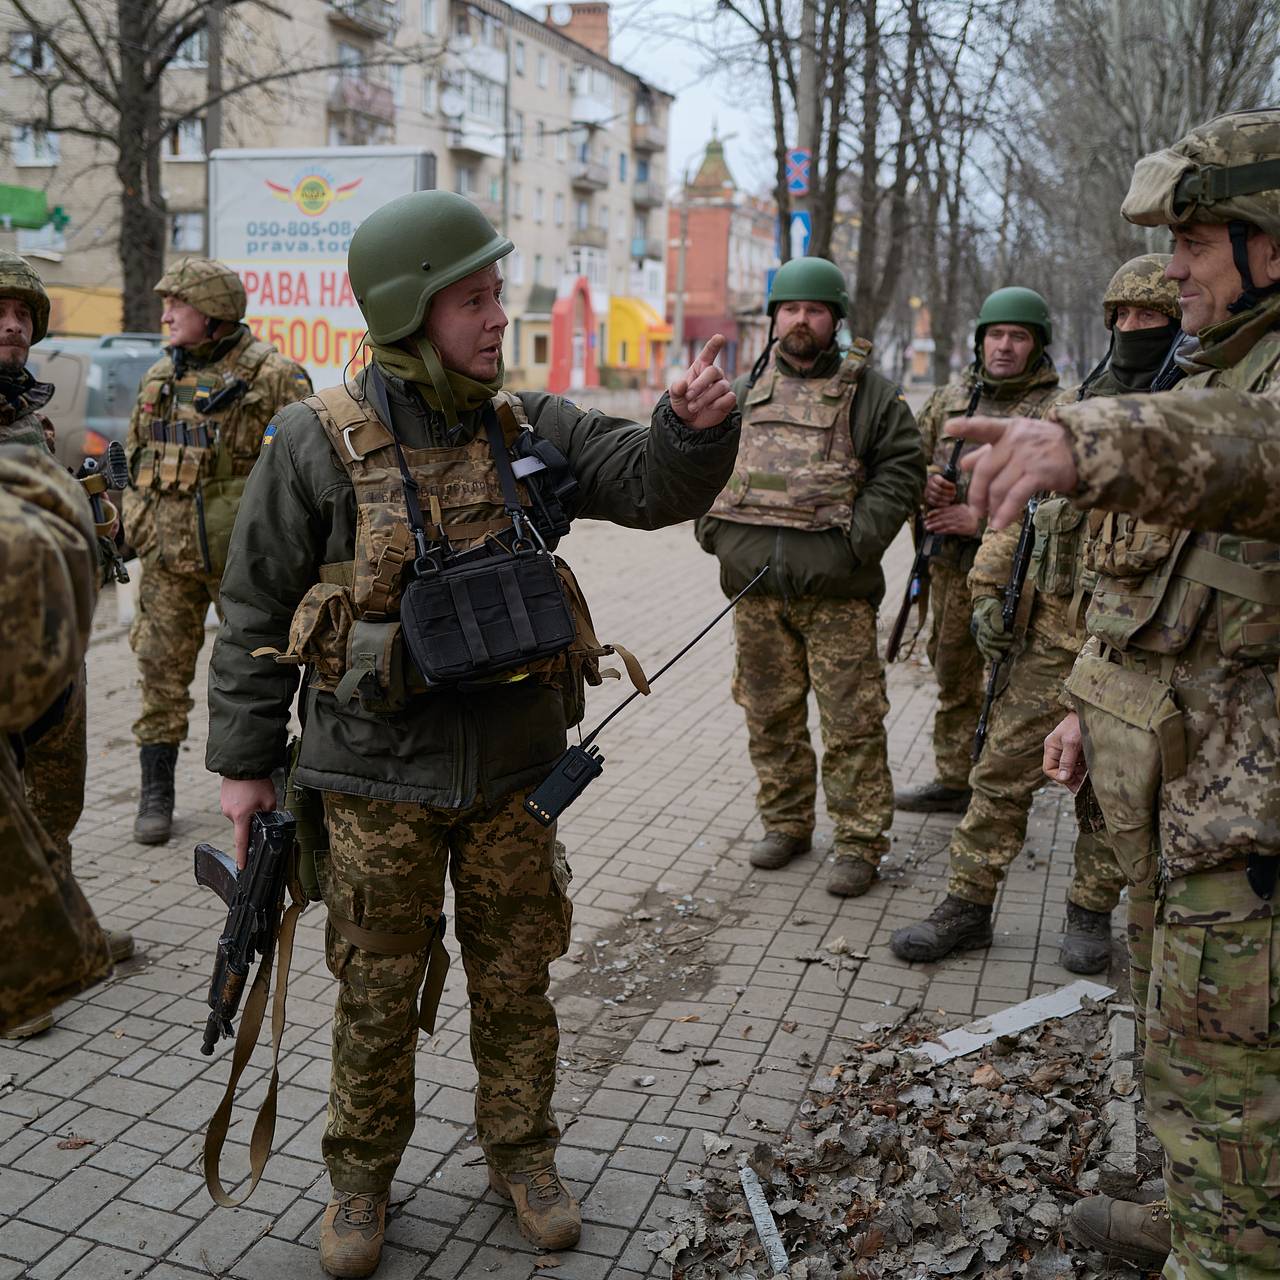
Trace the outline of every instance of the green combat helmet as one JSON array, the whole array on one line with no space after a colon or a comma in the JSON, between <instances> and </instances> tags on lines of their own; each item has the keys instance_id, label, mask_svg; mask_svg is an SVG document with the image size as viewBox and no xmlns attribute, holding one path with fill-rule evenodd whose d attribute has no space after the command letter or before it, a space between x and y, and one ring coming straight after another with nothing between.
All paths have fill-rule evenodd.
<instances>
[{"instance_id":1,"label":"green combat helmet","mask_svg":"<svg viewBox=\"0 0 1280 1280\"><path fill-rule=\"evenodd\" d=\"M1103 302L1104 321L1108 331L1114 327L1119 306L1124 305L1149 309L1163 314L1173 321L1181 321L1178 284L1165 276L1165 268L1171 260L1170 254L1144 254L1127 261L1115 272L1104 293Z\"/></svg>"},{"instance_id":2,"label":"green combat helmet","mask_svg":"<svg viewBox=\"0 0 1280 1280\"><path fill-rule=\"evenodd\" d=\"M1052 345L1052 326L1047 303L1039 293L1028 288L1013 286L999 289L989 295L982 305L977 320L975 342L981 359L982 338L986 328L994 324L1014 324L1038 331L1043 348Z\"/></svg>"},{"instance_id":3,"label":"green combat helmet","mask_svg":"<svg viewBox=\"0 0 1280 1280\"><path fill-rule=\"evenodd\" d=\"M188 257L173 263L154 286L153 293L175 297L193 307L211 320L236 323L243 319L247 308L246 292L238 274L221 262L204 257Z\"/></svg>"},{"instance_id":4,"label":"green combat helmet","mask_svg":"<svg viewBox=\"0 0 1280 1280\"><path fill-rule=\"evenodd\" d=\"M8 251L0 251L0 296L17 298L26 302L32 313L33 325L32 344L41 341L47 334L51 307L50 300L40 276L21 255Z\"/></svg>"},{"instance_id":5,"label":"green combat helmet","mask_svg":"<svg viewBox=\"0 0 1280 1280\"><path fill-rule=\"evenodd\" d=\"M514 244L498 232L476 206L462 196L443 190L413 192L388 202L363 221L352 238L348 259L349 279L373 342L384 346L420 332L432 296L444 288L512 253Z\"/></svg>"},{"instance_id":6,"label":"green combat helmet","mask_svg":"<svg viewBox=\"0 0 1280 1280\"><path fill-rule=\"evenodd\" d=\"M1242 280L1243 293L1228 309L1234 313L1252 309L1262 296L1275 290L1255 287L1248 262L1246 240L1254 227L1280 242L1280 107L1226 113L1198 127L1170 147L1139 159L1121 213L1126 219L1138 225L1175 227L1196 223L1225 224L1229 230L1235 264Z\"/></svg>"},{"instance_id":7,"label":"green combat helmet","mask_svg":"<svg viewBox=\"0 0 1280 1280\"><path fill-rule=\"evenodd\" d=\"M774 275L767 302L767 313L772 318L779 303L806 301L823 302L830 306L838 319L847 319L850 307L847 286L842 272L832 261L818 257L807 256L793 259L781 266Z\"/></svg>"}]
</instances>

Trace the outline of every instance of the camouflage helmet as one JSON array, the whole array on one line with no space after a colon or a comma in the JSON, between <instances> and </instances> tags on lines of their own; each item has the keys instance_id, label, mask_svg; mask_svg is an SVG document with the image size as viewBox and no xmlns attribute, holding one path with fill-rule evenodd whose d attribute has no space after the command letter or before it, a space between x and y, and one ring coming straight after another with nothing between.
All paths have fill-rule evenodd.
<instances>
[{"instance_id":1,"label":"camouflage helmet","mask_svg":"<svg viewBox=\"0 0 1280 1280\"><path fill-rule=\"evenodd\" d=\"M211 320L237 322L243 319L247 308L247 299L244 286L238 274L221 262L204 257L187 257L172 264L154 286L153 293L175 297L193 307Z\"/></svg>"},{"instance_id":2,"label":"camouflage helmet","mask_svg":"<svg viewBox=\"0 0 1280 1280\"><path fill-rule=\"evenodd\" d=\"M767 303L767 314L772 318L779 303L806 301L822 302L830 306L838 319L846 318L850 308L847 285L843 274L833 262L819 257L805 256L792 259L777 269L770 287Z\"/></svg>"},{"instance_id":3,"label":"camouflage helmet","mask_svg":"<svg viewBox=\"0 0 1280 1280\"><path fill-rule=\"evenodd\" d=\"M1249 223L1280 242L1280 107L1231 112L1199 126L1168 148L1143 157L1136 164L1128 193L1122 205L1122 216L1135 224L1179 226L1194 223Z\"/></svg>"},{"instance_id":4,"label":"camouflage helmet","mask_svg":"<svg viewBox=\"0 0 1280 1280\"><path fill-rule=\"evenodd\" d=\"M1052 342L1052 324L1047 303L1039 293L1028 288L1014 286L999 289L990 294L983 303L977 318L975 339L981 356L982 339L986 328L993 324L1014 324L1034 330L1038 329L1043 346L1048 347Z\"/></svg>"},{"instance_id":5,"label":"camouflage helmet","mask_svg":"<svg viewBox=\"0 0 1280 1280\"><path fill-rule=\"evenodd\" d=\"M33 323L32 344L41 341L47 334L51 307L50 300L40 276L30 264L18 254L8 251L0 251L0 297L14 297L26 302L31 311Z\"/></svg>"},{"instance_id":6,"label":"camouflage helmet","mask_svg":"<svg viewBox=\"0 0 1280 1280\"><path fill-rule=\"evenodd\" d=\"M1128 260L1115 272L1104 293L1103 302L1104 321L1108 329L1113 329L1119 307L1123 305L1145 308L1158 312L1177 322L1181 319L1178 285L1163 274L1172 257L1165 254L1145 254Z\"/></svg>"},{"instance_id":7,"label":"camouflage helmet","mask_svg":"<svg viewBox=\"0 0 1280 1280\"><path fill-rule=\"evenodd\" d=\"M348 276L373 342L386 345L420 331L432 297L441 290L513 252L514 245L494 228L482 212L465 197L448 191L432 190L409 193L392 200L366 218L353 235L348 257Z\"/></svg>"}]
</instances>

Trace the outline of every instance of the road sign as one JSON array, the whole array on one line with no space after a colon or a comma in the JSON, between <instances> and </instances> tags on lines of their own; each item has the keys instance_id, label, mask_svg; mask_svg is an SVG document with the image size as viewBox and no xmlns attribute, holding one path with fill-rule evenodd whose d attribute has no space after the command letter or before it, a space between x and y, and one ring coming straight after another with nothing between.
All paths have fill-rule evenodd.
<instances>
[{"instance_id":1,"label":"road sign","mask_svg":"<svg viewBox=\"0 0 1280 1280\"><path fill-rule=\"evenodd\" d=\"M792 194L801 195L809 193L810 182L811 153L806 149L792 149L787 152L786 161L786 178L787 190Z\"/></svg>"},{"instance_id":2,"label":"road sign","mask_svg":"<svg viewBox=\"0 0 1280 1280\"><path fill-rule=\"evenodd\" d=\"M807 211L795 210L790 214L790 248L792 258L807 255L811 234L811 217Z\"/></svg>"}]
</instances>

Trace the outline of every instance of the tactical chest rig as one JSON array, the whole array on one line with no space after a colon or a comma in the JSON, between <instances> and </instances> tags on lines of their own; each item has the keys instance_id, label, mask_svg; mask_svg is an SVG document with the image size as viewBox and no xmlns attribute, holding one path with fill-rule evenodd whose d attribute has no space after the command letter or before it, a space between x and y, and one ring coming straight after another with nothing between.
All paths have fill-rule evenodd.
<instances>
[{"instance_id":1,"label":"tactical chest rig","mask_svg":"<svg viewBox=\"0 0 1280 1280\"><path fill-rule=\"evenodd\" d=\"M221 577L235 516L245 483L259 451L268 414L256 413L245 403L262 366L275 350L270 345L250 340L229 359L182 371L143 386L144 442L133 458L135 485L148 511L127 520L140 554L157 548L161 563L178 572L202 572Z\"/></svg>"},{"instance_id":2,"label":"tactical chest rig","mask_svg":"<svg viewBox=\"0 0 1280 1280\"><path fill-rule=\"evenodd\" d=\"M625 649L600 644L579 586L566 564L548 550L569 528L576 485L564 459L546 442L534 438L517 397L502 392L481 410L486 433L458 447L406 449L391 427L384 387L375 371L365 384L371 399L356 400L341 386L308 398L353 486L358 511L353 561L321 566L321 580L308 591L294 612L287 651L255 651L311 668L311 686L332 692L344 708L358 696L364 711L383 715L402 709L409 697L438 688L472 688L529 677L561 686L571 724L582 717L582 683L600 684L599 658L617 651L633 679L644 677Z\"/></svg>"},{"instance_id":3,"label":"tactical chest rig","mask_svg":"<svg viewBox=\"0 0 1280 1280\"><path fill-rule=\"evenodd\" d=\"M731 522L786 527L808 531L850 526L854 501L865 481L865 467L854 454L850 427L850 411L872 344L859 337L837 371L828 379L785 377L774 364L746 397L738 457L734 474L711 508L711 515Z\"/></svg>"}]
</instances>

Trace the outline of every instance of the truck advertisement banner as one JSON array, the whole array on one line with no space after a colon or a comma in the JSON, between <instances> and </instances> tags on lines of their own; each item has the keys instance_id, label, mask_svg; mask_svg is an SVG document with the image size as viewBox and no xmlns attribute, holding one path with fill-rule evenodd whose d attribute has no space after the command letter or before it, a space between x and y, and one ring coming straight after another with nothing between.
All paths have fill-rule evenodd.
<instances>
[{"instance_id":1,"label":"truck advertisement banner","mask_svg":"<svg viewBox=\"0 0 1280 1280\"><path fill-rule=\"evenodd\" d=\"M255 334L307 368L316 388L334 385L364 364L364 324L347 276L346 262L352 234L367 215L396 196L434 186L434 155L416 147L338 147L303 150L216 150L209 165L209 253L241 274L249 301L246 322Z\"/></svg>"}]
</instances>

